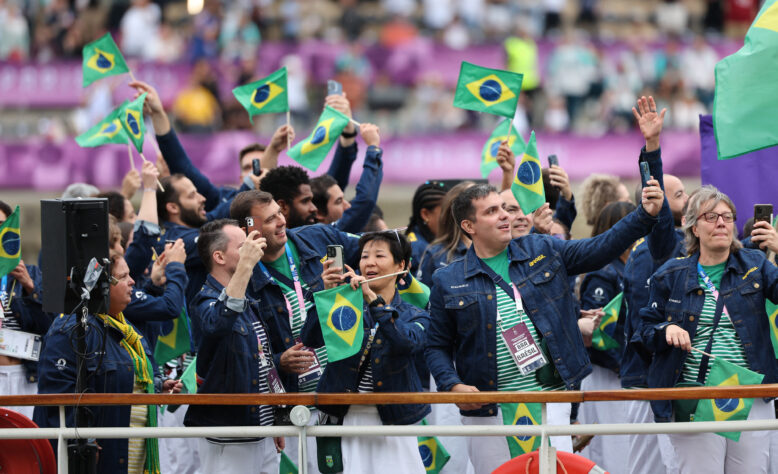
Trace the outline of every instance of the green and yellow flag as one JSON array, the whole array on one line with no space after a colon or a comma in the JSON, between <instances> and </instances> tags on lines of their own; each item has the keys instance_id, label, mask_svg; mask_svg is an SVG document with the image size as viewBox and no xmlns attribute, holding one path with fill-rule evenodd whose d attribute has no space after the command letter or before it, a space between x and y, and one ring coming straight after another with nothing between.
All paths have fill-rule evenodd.
<instances>
[{"instance_id":1,"label":"green and yellow flag","mask_svg":"<svg viewBox=\"0 0 778 474\"><path fill-rule=\"evenodd\" d=\"M118 144L128 143L129 138L122 125L119 119L120 109L116 109L109 114L106 118L75 139L78 145L82 147L95 147L111 143Z\"/></svg>"},{"instance_id":2,"label":"green and yellow flag","mask_svg":"<svg viewBox=\"0 0 778 474\"><path fill-rule=\"evenodd\" d=\"M524 214L531 214L546 202L545 197L542 176L542 168L537 149L535 135L533 131L527 144L512 185L511 190L518 202Z\"/></svg>"},{"instance_id":3,"label":"green and yellow flag","mask_svg":"<svg viewBox=\"0 0 778 474\"><path fill-rule=\"evenodd\" d=\"M110 76L130 72L121 52L109 33L106 33L104 36L84 46L82 51L83 61L83 87L86 87L95 81Z\"/></svg>"},{"instance_id":4,"label":"green and yellow flag","mask_svg":"<svg viewBox=\"0 0 778 474\"><path fill-rule=\"evenodd\" d=\"M330 107L326 106L315 127L310 136L297 143L288 153L291 158L312 171L316 171L349 122L349 118L345 115Z\"/></svg>"},{"instance_id":5,"label":"green and yellow flag","mask_svg":"<svg viewBox=\"0 0 778 474\"><path fill-rule=\"evenodd\" d=\"M247 110L251 122L253 123L253 116L258 114L284 112L289 110L287 90L287 71L285 66L268 76L252 83L237 87L231 91L240 104Z\"/></svg>"},{"instance_id":6,"label":"green and yellow flag","mask_svg":"<svg viewBox=\"0 0 778 474\"><path fill-rule=\"evenodd\" d=\"M120 108L119 117L121 123L128 137L139 153L143 152L143 144L145 133L145 126L143 118L143 106L147 93L144 93L133 101L129 102L125 101Z\"/></svg>"},{"instance_id":7,"label":"green and yellow flag","mask_svg":"<svg viewBox=\"0 0 778 474\"><path fill-rule=\"evenodd\" d=\"M180 380L184 388L181 393L196 394L197 392L197 378L196 373L197 357L195 356L191 361L188 367L184 371L180 378Z\"/></svg>"},{"instance_id":8,"label":"green and yellow flag","mask_svg":"<svg viewBox=\"0 0 778 474\"><path fill-rule=\"evenodd\" d=\"M400 296L403 301L426 311L429 302L430 292L430 288L411 275L408 274L402 277L403 284L397 283L397 288Z\"/></svg>"},{"instance_id":9,"label":"green and yellow flag","mask_svg":"<svg viewBox=\"0 0 778 474\"><path fill-rule=\"evenodd\" d=\"M612 299L603 309L604 314L598 326L594 331L592 335L592 347L599 350L604 351L611 349L617 348L621 345L615 338L615 332L617 323L623 300L623 291Z\"/></svg>"},{"instance_id":10,"label":"green and yellow flag","mask_svg":"<svg viewBox=\"0 0 778 474\"><path fill-rule=\"evenodd\" d=\"M279 469L279 474L298 474L298 468L296 464L290 459L284 451L282 451L281 454Z\"/></svg>"},{"instance_id":11,"label":"green and yellow flag","mask_svg":"<svg viewBox=\"0 0 778 474\"><path fill-rule=\"evenodd\" d=\"M454 106L460 108L499 115L510 118L514 117L517 106L523 75L507 71L482 67L466 62L462 62L454 99Z\"/></svg>"},{"instance_id":12,"label":"green and yellow flag","mask_svg":"<svg viewBox=\"0 0 778 474\"><path fill-rule=\"evenodd\" d=\"M348 285L342 285L331 289L314 293L314 300L320 323L327 354L328 361L333 362L351 357L361 349L364 335L363 322L363 298L361 288L354 290Z\"/></svg>"},{"instance_id":13,"label":"green and yellow flag","mask_svg":"<svg viewBox=\"0 0 778 474\"><path fill-rule=\"evenodd\" d=\"M500 406L503 419L503 425L521 425L526 426L541 424L541 405L538 403L500 403ZM510 452L512 458L537 450L540 446L541 442L541 436L508 436L507 440Z\"/></svg>"},{"instance_id":14,"label":"green and yellow flag","mask_svg":"<svg viewBox=\"0 0 778 474\"><path fill-rule=\"evenodd\" d=\"M778 359L778 319L777 321L778 313L778 305L775 304L768 300L766 300L765 308L768 315L768 318L771 331L770 332L771 341L773 346L775 358Z\"/></svg>"},{"instance_id":15,"label":"green and yellow flag","mask_svg":"<svg viewBox=\"0 0 778 474\"><path fill-rule=\"evenodd\" d=\"M700 399L692 421L710 421L747 420L754 398L736 399ZM704 386L725 386L756 385L760 384L765 376L717 357L714 359ZM739 440L740 432L720 432L716 434L735 441Z\"/></svg>"},{"instance_id":16,"label":"green and yellow flag","mask_svg":"<svg viewBox=\"0 0 778 474\"><path fill-rule=\"evenodd\" d=\"M436 437L424 437L420 436L418 439L418 447L421 458L427 473L438 474L443 468L449 460L451 456ZM422 425L428 425L426 418L422 420Z\"/></svg>"},{"instance_id":17,"label":"green and yellow flag","mask_svg":"<svg viewBox=\"0 0 778 474\"><path fill-rule=\"evenodd\" d=\"M154 358L158 364L162 364L190 351L191 350L189 325L188 316L185 308L183 308L179 316L173 320L173 328L167 333L158 337L154 350Z\"/></svg>"},{"instance_id":18,"label":"green and yellow flag","mask_svg":"<svg viewBox=\"0 0 778 474\"><path fill-rule=\"evenodd\" d=\"M516 157L521 156L524 152L526 145L521 136L510 125L511 120L507 119L502 121L495 129L490 136L483 148L480 169L483 178L486 179L491 171L499 166L497 160L497 156L500 146L503 141L508 140L508 144ZM511 132L508 138L508 132L509 128Z\"/></svg>"},{"instance_id":19,"label":"green and yellow flag","mask_svg":"<svg viewBox=\"0 0 778 474\"><path fill-rule=\"evenodd\" d=\"M21 260L21 246L19 217L20 209L18 204L15 209L0 227L0 277L4 276L14 270Z\"/></svg>"}]
</instances>

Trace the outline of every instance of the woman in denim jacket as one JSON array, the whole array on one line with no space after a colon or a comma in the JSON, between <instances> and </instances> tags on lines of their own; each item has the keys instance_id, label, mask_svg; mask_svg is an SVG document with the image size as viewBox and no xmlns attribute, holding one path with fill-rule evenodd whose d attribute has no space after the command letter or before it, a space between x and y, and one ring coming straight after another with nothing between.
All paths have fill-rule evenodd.
<instances>
[{"instance_id":1,"label":"woman in denim jacket","mask_svg":"<svg viewBox=\"0 0 778 474\"><path fill-rule=\"evenodd\" d=\"M778 379L778 369L770 338L770 324L765 309L766 298L778 302L778 268L767 260L764 253L758 250L744 249L735 236L734 222L736 215L735 206L728 197L712 186L705 186L690 198L683 225L689 256L668 261L651 277L649 305L640 311L642 341L654 355L648 374L648 387L671 387L681 382L692 382L706 379L698 374L705 366L703 351L707 349L714 356L764 375L763 383L775 383ZM688 434L671 434L670 438L676 452L681 472L766 472L769 460L768 432L742 432L738 443L712 433ZM748 419L774 419L773 400L755 399ZM670 401L655 401L651 404L656 421L664 422L673 420L673 407ZM762 229L766 238L775 239L775 230ZM716 326L715 321L718 310L722 313ZM717 307L718 298L724 304ZM707 365L709 371L712 358Z\"/></svg>"}]
</instances>

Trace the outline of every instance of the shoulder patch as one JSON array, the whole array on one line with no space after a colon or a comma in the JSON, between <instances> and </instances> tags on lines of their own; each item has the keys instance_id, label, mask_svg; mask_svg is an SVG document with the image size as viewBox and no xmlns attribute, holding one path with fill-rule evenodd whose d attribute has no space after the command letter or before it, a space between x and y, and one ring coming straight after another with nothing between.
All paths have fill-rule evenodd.
<instances>
[{"instance_id":1,"label":"shoulder patch","mask_svg":"<svg viewBox=\"0 0 778 474\"><path fill-rule=\"evenodd\" d=\"M757 270L759 268L757 267L753 267L749 269L742 278L742 280L745 280L748 276L751 273Z\"/></svg>"},{"instance_id":2,"label":"shoulder patch","mask_svg":"<svg viewBox=\"0 0 778 474\"><path fill-rule=\"evenodd\" d=\"M632 248L633 253L639 246L645 242L645 237L642 237L636 241Z\"/></svg>"},{"instance_id":3,"label":"shoulder patch","mask_svg":"<svg viewBox=\"0 0 778 474\"><path fill-rule=\"evenodd\" d=\"M414 242L417 241L417 238L414 232L409 232L411 233L407 234L407 237L410 242Z\"/></svg>"},{"instance_id":4,"label":"shoulder patch","mask_svg":"<svg viewBox=\"0 0 778 474\"><path fill-rule=\"evenodd\" d=\"M530 267L534 266L537 263L545 258L545 255L542 254L532 260L529 264Z\"/></svg>"}]
</instances>

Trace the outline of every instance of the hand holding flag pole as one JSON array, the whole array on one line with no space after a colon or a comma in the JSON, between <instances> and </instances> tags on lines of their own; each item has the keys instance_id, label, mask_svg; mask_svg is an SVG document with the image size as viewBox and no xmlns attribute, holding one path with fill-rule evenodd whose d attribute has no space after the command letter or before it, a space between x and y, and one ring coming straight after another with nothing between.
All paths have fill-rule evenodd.
<instances>
[{"instance_id":1,"label":"hand holding flag pole","mask_svg":"<svg viewBox=\"0 0 778 474\"><path fill-rule=\"evenodd\" d=\"M165 190L158 178L156 180L157 187L158 187L160 191L164 192ZM141 151L140 155L144 163L148 161L145 157L143 153Z\"/></svg>"},{"instance_id":2,"label":"hand holding flag pole","mask_svg":"<svg viewBox=\"0 0 778 474\"><path fill-rule=\"evenodd\" d=\"M691 348L692 350L696 352L700 353L713 359L714 359L717 357L702 350L692 347Z\"/></svg>"},{"instance_id":3,"label":"hand holding flag pole","mask_svg":"<svg viewBox=\"0 0 778 474\"><path fill-rule=\"evenodd\" d=\"M380 276L365 280L359 282L359 284L369 283L370 282L390 277L407 274L409 270L403 270L405 271L401 271L385 275Z\"/></svg>"}]
</instances>

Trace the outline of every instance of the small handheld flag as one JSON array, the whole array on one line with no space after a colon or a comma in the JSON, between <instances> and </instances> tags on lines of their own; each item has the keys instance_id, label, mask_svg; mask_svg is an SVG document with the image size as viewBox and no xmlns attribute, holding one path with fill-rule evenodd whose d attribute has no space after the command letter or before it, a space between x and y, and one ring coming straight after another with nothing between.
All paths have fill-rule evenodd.
<instances>
[{"instance_id":1,"label":"small handheld flag","mask_svg":"<svg viewBox=\"0 0 778 474\"><path fill-rule=\"evenodd\" d=\"M462 62L454 99L454 106L460 108L499 115L510 118L514 117L517 106L523 75L507 71L482 67L466 62Z\"/></svg>"},{"instance_id":2,"label":"small handheld flag","mask_svg":"<svg viewBox=\"0 0 778 474\"><path fill-rule=\"evenodd\" d=\"M449 453L439 441L437 437L428 437L418 436L418 447L421 458L427 473L438 474L444 467L451 457ZM428 425L426 418L422 420L422 425Z\"/></svg>"},{"instance_id":3,"label":"small handheld flag","mask_svg":"<svg viewBox=\"0 0 778 474\"><path fill-rule=\"evenodd\" d=\"M154 359L160 363L165 363L191 350L188 316L185 307L176 319L173 320L173 328L167 333L158 337L154 350Z\"/></svg>"},{"instance_id":4,"label":"small handheld flag","mask_svg":"<svg viewBox=\"0 0 778 474\"><path fill-rule=\"evenodd\" d=\"M291 158L312 171L316 171L319 166L335 143L350 120L347 116L332 108L327 106L319 119L310 136L297 143L288 153Z\"/></svg>"},{"instance_id":5,"label":"small handheld flag","mask_svg":"<svg viewBox=\"0 0 778 474\"><path fill-rule=\"evenodd\" d=\"M116 109L109 114L106 118L75 139L78 145L82 147L95 147L111 143L118 144L129 143L129 138L123 127L119 117L120 109Z\"/></svg>"},{"instance_id":6,"label":"small handheld flag","mask_svg":"<svg viewBox=\"0 0 778 474\"><path fill-rule=\"evenodd\" d=\"M521 161L517 168L517 172L510 190L516 198L524 214L528 214L532 213L546 203L542 178L542 167L538 155L534 130L527 144Z\"/></svg>"},{"instance_id":7,"label":"small handheld flag","mask_svg":"<svg viewBox=\"0 0 778 474\"><path fill-rule=\"evenodd\" d=\"M147 93L144 93L133 101L124 103L120 108L119 118L128 137L140 154L143 150L143 144L145 133L145 126L143 118L143 106Z\"/></svg>"},{"instance_id":8,"label":"small handheld flag","mask_svg":"<svg viewBox=\"0 0 778 474\"><path fill-rule=\"evenodd\" d=\"M248 112L251 123L253 123L253 116L258 114L284 112L289 110L287 90L287 71L285 66L264 78L246 85L240 86L232 90L233 94L238 101Z\"/></svg>"},{"instance_id":9,"label":"small handheld flag","mask_svg":"<svg viewBox=\"0 0 778 474\"><path fill-rule=\"evenodd\" d=\"M778 305L775 304L768 300L767 299L765 305L769 323L770 327L770 335L776 359L778 359Z\"/></svg>"},{"instance_id":10,"label":"small handheld flag","mask_svg":"<svg viewBox=\"0 0 778 474\"><path fill-rule=\"evenodd\" d=\"M184 388L183 393L194 394L197 392L197 378L196 373L197 357L195 356L191 361L188 367L184 371L180 378L180 380Z\"/></svg>"},{"instance_id":11,"label":"small handheld flag","mask_svg":"<svg viewBox=\"0 0 778 474\"><path fill-rule=\"evenodd\" d=\"M21 244L19 218L20 209L18 204L15 209L0 227L0 277L4 276L14 270L21 260Z\"/></svg>"},{"instance_id":12,"label":"small handheld flag","mask_svg":"<svg viewBox=\"0 0 778 474\"><path fill-rule=\"evenodd\" d=\"M402 278L404 284L397 283L397 288L400 296L403 301L426 311L429 302L430 292L430 288L426 285L418 280L409 273L409 274Z\"/></svg>"},{"instance_id":13,"label":"small handheld flag","mask_svg":"<svg viewBox=\"0 0 778 474\"><path fill-rule=\"evenodd\" d=\"M503 425L522 425L526 426L535 425L539 425L541 420L541 407L539 403L501 403L500 406L503 419ZM534 436L521 435L519 436L508 436L507 440L510 452L512 458L531 452L539 448L541 443L541 436Z\"/></svg>"},{"instance_id":14,"label":"small handheld flag","mask_svg":"<svg viewBox=\"0 0 778 474\"><path fill-rule=\"evenodd\" d=\"M281 451L281 455L279 469L279 474L298 474L299 471L297 466L287 455L284 451Z\"/></svg>"},{"instance_id":15,"label":"small handheld flag","mask_svg":"<svg viewBox=\"0 0 778 474\"><path fill-rule=\"evenodd\" d=\"M83 87L86 87L93 82L103 78L129 72L129 68L121 52L110 34L106 33L104 36L84 46L82 51L83 61Z\"/></svg>"},{"instance_id":16,"label":"small handheld flag","mask_svg":"<svg viewBox=\"0 0 778 474\"><path fill-rule=\"evenodd\" d=\"M361 288L354 290L348 285L343 285L314 293L315 304L321 326L324 341L329 362L333 362L351 357L361 349L364 335L363 322L363 298Z\"/></svg>"},{"instance_id":17,"label":"small handheld flag","mask_svg":"<svg viewBox=\"0 0 778 474\"><path fill-rule=\"evenodd\" d=\"M608 303L603 309L604 315L599 324L592 334L592 347L599 350L604 351L620 347L619 342L614 338L615 334L616 325L622 305L623 299L623 292L621 292Z\"/></svg>"},{"instance_id":18,"label":"small handheld flag","mask_svg":"<svg viewBox=\"0 0 778 474\"><path fill-rule=\"evenodd\" d=\"M523 139L511 126L510 120L502 120L492 133L483 148L480 169L483 178L486 179L491 171L499 166L497 159L499 148L502 142L508 140L508 145L516 156L521 156L524 152L526 145ZM510 137L507 135L510 129Z\"/></svg>"},{"instance_id":19,"label":"small handheld flag","mask_svg":"<svg viewBox=\"0 0 778 474\"><path fill-rule=\"evenodd\" d=\"M692 421L711 421L746 420L752 406L754 399L750 398L740 399L700 399ZM713 362L704 386L723 386L756 385L762 383L764 375L752 371L717 357ZM720 432L716 434L735 441L739 440L740 432Z\"/></svg>"}]
</instances>

